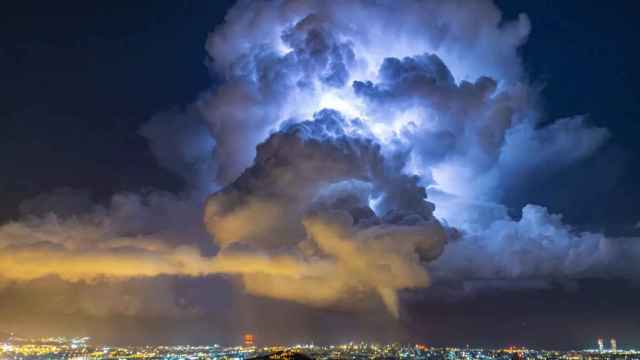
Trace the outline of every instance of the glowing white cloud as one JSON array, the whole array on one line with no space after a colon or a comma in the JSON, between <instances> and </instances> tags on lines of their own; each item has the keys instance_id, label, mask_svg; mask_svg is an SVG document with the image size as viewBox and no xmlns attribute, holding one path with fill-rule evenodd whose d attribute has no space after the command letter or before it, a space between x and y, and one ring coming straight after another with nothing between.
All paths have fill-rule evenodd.
<instances>
[{"instance_id":1,"label":"glowing white cloud","mask_svg":"<svg viewBox=\"0 0 640 360\"><path fill-rule=\"evenodd\" d=\"M311 115L316 112L322 109L327 108L336 110L351 118L356 118L367 119L367 117L363 110L364 104L355 97L350 89L343 89L339 90L333 89L323 89L318 96L319 100L318 105L310 111Z\"/></svg>"}]
</instances>

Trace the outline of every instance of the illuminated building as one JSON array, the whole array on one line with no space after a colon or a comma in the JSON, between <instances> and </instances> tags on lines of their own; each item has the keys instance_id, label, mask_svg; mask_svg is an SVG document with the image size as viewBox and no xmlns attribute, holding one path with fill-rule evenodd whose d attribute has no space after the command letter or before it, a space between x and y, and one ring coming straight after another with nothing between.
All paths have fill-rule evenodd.
<instances>
[{"instance_id":1,"label":"illuminated building","mask_svg":"<svg viewBox=\"0 0 640 360\"><path fill-rule=\"evenodd\" d=\"M252 334L245 334L243 338L244 340L244 346L246 347L250 347L254 346L254 335Z\"/></svg>"},{"instance_id":2,"label":"illuminated building","mask_svg":"<svg viewBox=\"0 0 640 360\"><path fill-rule=\"evenodd\" d=\"M604 349L604 343L603 338L598 338L598 349L601 353Z\"/></svg>"},{"instance_id":3,"label":"illuminated building","mask_svg":"<svg viewBox=\"0 0 640 360\"><path fill-rule=\"evenodd\" d=\"M286 360L330 359L382 360L389 359L416 360L522 360L526 359L547 360L640 360L640 350L618 350L615 339L611 339L611 349L600 351L596 349L562 351L535 349L514 346L499 349L479 348L434 347L421 344L380 344L363 342L332 345L299 344L288 346L275 346L255 347L253 334L243 334L243 346L198 345L116 346L89 344L86 338L69 338L10 339L5 342L0 342L0 360L47 360L56 359L79 360L145 360L163 359L174 360L178 359L201 360L223 359ZM81 346L73 345L79 343L85 344Z\"/></svg>"}]
</instances>

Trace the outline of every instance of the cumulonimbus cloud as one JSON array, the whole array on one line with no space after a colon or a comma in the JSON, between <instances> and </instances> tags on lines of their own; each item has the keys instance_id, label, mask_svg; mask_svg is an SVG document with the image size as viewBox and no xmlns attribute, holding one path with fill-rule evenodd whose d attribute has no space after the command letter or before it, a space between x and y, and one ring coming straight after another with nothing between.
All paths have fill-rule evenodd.
<instances>
[{"instance_id":1,"label":"cumulonimbus cloud","mask_svg":"<svg viewBox=\"0 0 640 360\"><path fill-rule=\"evenodd\" d=\"M207 41L211 70L224 80L185 110L159 114L141 129L161 165L183 177L189 188L182 194L116 194L108 206L97 206L85 198L81 210L69 210L65 195L25 203L23 219L0 227L1 275L14 280L30 280L52 272L69 281L107 276L124 278L165 274L196 276L220 272L241 278L244 289L253 294L324 307L355 296L376 293L392 314L399 315L399 290L426 287L433 281L487 281L544 279L555 276L637 276L638 270L624 254L637 254L639 247L634 239L611 239L596 233L579 233L540 205L526 205L519 220L512 217L500 203L505 191L533 176L552 176L555 170L589 157L610 138L607 129L591 126L583 115L551 121L539 111L539 89L527 80L518 52L531 30L525 14L507 22L491 1L405 1L401 2L284 0L276 1L239 1Z\"/></svg>"},{"instance_id":2,"label":"cumulonimbus cloud","mask_svg":"<svg viewBox=\"0 0 640 360\"><path fill-rule=\"evenodd\" d=\"M527 81L516 50L528 37L529 21L523 14L511 23L502 21L499 10L489 2L452 2L406 1L402 7L383 2L348 2L280 1L269 3L240 2L230 13L225 24L209 36L208 49L214 61L213 66L227 81L201 103L203 114L217 143L216 156L224 156L218 180L225 187L208 200L205 221L219 246L241 249L245 253L275 252L300 257L298 247L311 241L316 248L320 242L305 225L306 214L316 211L315 194L337 191L337 182L362 181L369 186L359 206L381 220L403 210L400 200L391 205L383 201L426 191L434 194L437 221L451 243L444 248L445 256L432 266L439 279L464 279L470 274L486 274L492 280L506 276L505 266L522 267L508 274L515 277L545 276L550 272L534 266L547 258L560 257L572 267L592 268L593 262L574 254L594 251L599 264L612 260L600 247L586 244L589 236L577 234L563 224L553 226L553 216L539 216L535 226L524 227L535 210L546 213L543 207L525 206L522 221L513 220L499 203L503 192L513 181L526 181L526 176L553 171L592 155L608 138L608 130L590 126L582 116L548 122L538 109L538 89ZM407 187L383 188L370 169L371 161L350 153L364 139L379 147L377 156L408 181ZM500 260L502 250L510 254L509 242L494 240L494 227L521 228L530 235L522 242L532 260L504 265ZM478 268L477 262L465 262L465 252L477 248L476 243L495 249ZM556 226L567 241L550 242L548 252L532 250L544 241L545 229ZM300 294L286 294L287 283L280 283L281 292L252 289L253 280L245 280L248 291L293 300ZM335 261L365 261L367 250L361 247L355 256L345 257L320 249L319 255ZM336 153L336 133L351 139L346 149ZM327 107L347 120L323 125L329 113ZM362 198L362 191L352 190L339 193L352 199ZM403 245L403 235L390 234L399 250ZM426 280L409 286L391 286L394 292L402 288L426 286ZM301 140L292 142L291 123ZM378 278L369 286L380 291L377 283L384 284ZM366 154L371 148L364 145L358 154ZM354 217L352 226L358 227L359 220ZM404 258L405 264L412 264L410 256ZM415 202L425 203L426 195ZM242 144L232 140L242 136ZM373 272L374 262L366 264Z\"/></svg>"}]
</instances>

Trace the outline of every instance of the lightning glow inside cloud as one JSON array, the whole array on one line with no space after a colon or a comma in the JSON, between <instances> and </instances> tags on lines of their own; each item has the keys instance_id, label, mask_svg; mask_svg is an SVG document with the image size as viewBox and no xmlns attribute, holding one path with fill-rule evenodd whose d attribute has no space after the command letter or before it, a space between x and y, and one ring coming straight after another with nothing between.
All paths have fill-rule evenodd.
<instances>
[{"instance_id":1,"label":"lightning glow inside cloud","mask_svg":"<svg viewBox=\"0 0 640 360\"><path fill-rule=\"evenodd\" d=\"M403 289L427 287L432 281L491 281L605 274L638 275L638 268L622 253L633 254L640 250L626 242L591 233L578 233L540 205L526 205L519 220L511 217L501 202L504 189L542 171L548 173L591 156L608 138L608 130L591 126L582 115L549 122L538 109L538 90L527 81L518 52L531 30L525 14L506 22L491 1L405 1L401 2L282 0L278 1L240 1L227 15L225 23L210 35L207 44L212 69L225 81L199 98L186 112L159 115L142 129L161 165L185 178L191 188L179 197L151 196L142 201L116 197L109 208L92 208L88 217L71 216L51 227L45 215L27 210L26 220L0 227L0 257L17 247L27 260L55 254L50 262L14 261L4 277L23 279L53 273L70 280L99 276L154 276L158 274L200 275L221 272L239 277L248 293L317 306L329 306L350 298L375 294L394 317L400 315L400 294ZM132 217L144 215L145 223L134 225L120 213L137 202ZM211 236L217 255L208 258L200 254ZM143 267L131 263L133 250L149 258ZM178 224L161 222L174 214L181 219ZM58 237L59 232L79 231L78 235ZM94 262L111 265L90 269ZM73 240L88 235L93 241ZM103 248L117 239L118 246ZM612 258L624 259L613 266Z\"/></svg>"}]
</instances>

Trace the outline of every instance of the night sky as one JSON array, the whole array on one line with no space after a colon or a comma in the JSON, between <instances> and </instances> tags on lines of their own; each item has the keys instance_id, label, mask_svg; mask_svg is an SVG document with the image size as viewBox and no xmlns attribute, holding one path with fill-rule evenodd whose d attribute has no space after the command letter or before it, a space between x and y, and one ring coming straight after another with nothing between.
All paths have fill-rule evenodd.
<instances>
[{"instance_id":1,"label":"night sky","mask_svg":"<svg viewBox=\"0 0 640 360\"><path fill-rule=\"evenodd\" d=\"M236 113L215 110L242 98L234 85L247 79L223 72L209 34L220 30L233 1L85 2L85 1L35 2L34 0L2 5L0 22L0 261L15 259L12 265L0 267L0 330L24 335L90 335L101 343L238 343L242 332L254 332L258 342L418 341L433 344L504 346L513 344L564 349L594 345L597 337L616 337L619 347L640 346L640 49L636 45L638 7L633 1L615 1L604 6L594 1L496 1L506 23L525 13L532 24L527 41L518 48L522 74L512 75L499 69L486 75L525 82L535 98L536 129L552 126L556 119L584 115L585 121L558 140L584 138L566 149L582 148L602 128L609 134L592 149L558 164L547 164L542 156L536 168L505 167L496 180L487 180L501 190L481 199L501 206L510 220L496 221L491 230L469 235L469 239L490 239L523 217L523 207L530 203L544 207L563 219L548 222L575 235L548 228L522 237L535 242L535 234L568 238L561 246L580 248L580 243L602 238L605 255L583 265L563 261L566 252L550 253L551 260L546 268L536 248L501 249L490 252L459 249L460 257L435 254L432 287L401 290L399 314L381 289L394 291L406 288L394 280L361 279L349 272L337 278L355 279L363 283L325 304L316 298L297 301L294 292L264 290L255 285L262 275L244 273L231 265L193 276L191 270L131 272L114 281L109 270L79 276L62 263L83 273L78 259L105 257L105 267L135 268L137 254L163 259L192 245L207 261L228 249L247 256L237 261L246 265L258 252L288 247L272 238L237 240L246 235L239 227L273 229L274 237L285 238L299 229L289 223L270 226L245 222L224 212L236 205L228 193L238 194L240 204L253 203L252 195L278 192L268 187L280 172L267 168L272 163L256 159L255 144L263 143L257 154L278 159L277 146L299 146L289 135L317 131L313 124L240 125ZM260 108L234 107L258 113L275 111L283 86L271 78L287 77L272 70L285 66L265 55L264 64L270 83L261 88ZM354 91L370 103L402 106L389 92L405 93L392 79ZM51 252L60 255L59 269L24 278L21 260ZM472 230L447 218L446 236ZM276 202L259 203L245 211L269 213ZM439 209L438 195L432 195L428 180L419 183ZM386 177L377 180L382 188L400 179ZM305 218L305 229L325 218ZM536 154L515 154L514 159L536 159ZM318 125L332 115L322 114L313 118ZM311 178L320 167L304 166ZM338 179L355 178L360 174L335 175ZM335 86L330 76L317 81ZM207 195L223 190L204 204ZM416 138L413 149L427 140ZM450 190L436 186L433 194ZM327 210L314 203L314 212Z\"/></svg>"}]
</instances>

